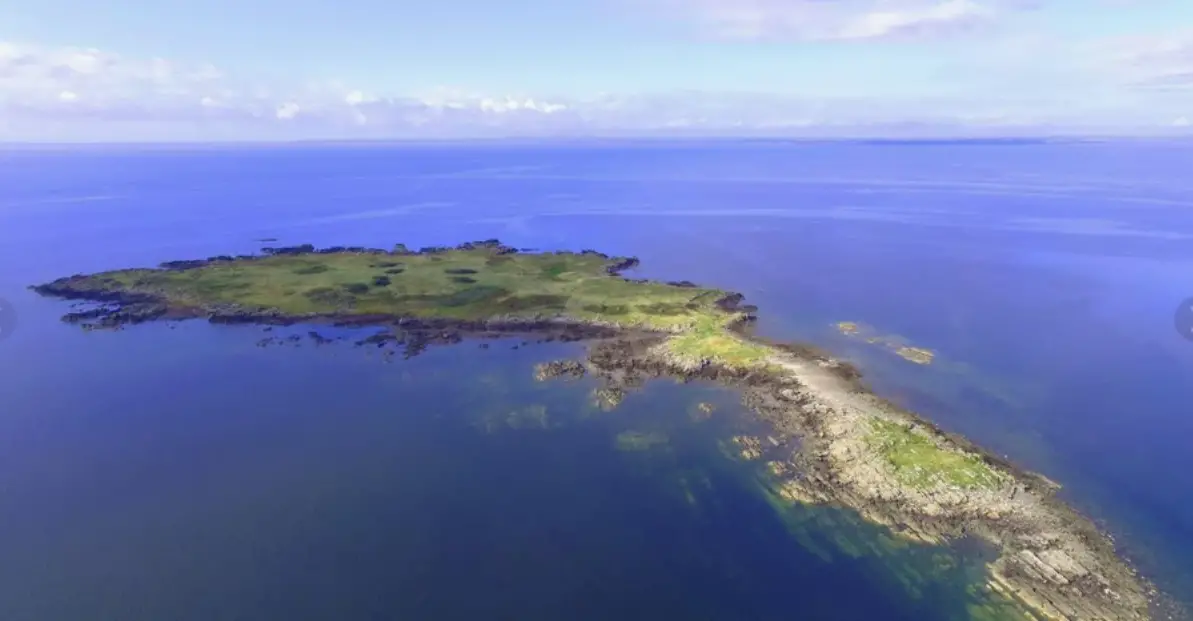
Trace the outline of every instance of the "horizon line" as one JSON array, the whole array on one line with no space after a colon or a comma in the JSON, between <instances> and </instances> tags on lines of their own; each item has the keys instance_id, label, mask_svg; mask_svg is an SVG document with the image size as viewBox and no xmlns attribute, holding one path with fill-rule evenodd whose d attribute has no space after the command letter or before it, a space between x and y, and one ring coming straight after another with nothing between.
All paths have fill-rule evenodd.
<instances>
[{"instance_id":1,"label":"horizon line","mask_svg":"<svg viewBox=\"0 0 1193 621\"><path fill-rule=\"evenodd\" d=\"M851 143L862 144L911 143L963 144L968 143L1007 144L1033 144L1122 141L1193 142L1193 134L1024 134L997 135L924 135L792 136L713 135L663 136L656 135L576 136L485 136L461 137L334 138L256 139L199 141L195 140L44 140L0 140L0 149L17 148L89 147L178 147L263 146L374 145L507 144L647 143L721 142L726 143Z\"/></svg>"}]
</instances>

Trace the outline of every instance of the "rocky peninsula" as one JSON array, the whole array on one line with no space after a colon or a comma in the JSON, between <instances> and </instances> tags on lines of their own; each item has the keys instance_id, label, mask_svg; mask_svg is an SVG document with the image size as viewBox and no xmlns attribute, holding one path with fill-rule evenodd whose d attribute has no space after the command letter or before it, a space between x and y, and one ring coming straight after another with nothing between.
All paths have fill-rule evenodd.
<instances>
[{"instance_id":1,"label":"rocky peninsula","mask_svg":"<svg viewBox=\"0 0 1193 621\"><path fill-rule=\"evenodd\" d=\"M775 493L792 502L842 504L910 539L936 543L974 536L994 546L998 557L989 565L990 587L1024 604L1030 618L1093 621L1156 619L1152 589L1116 552L1111 538L1056 497L1056 484L1015 466L868 392L855 368L811 347L768 342L748 334L754 311L740 295L683 281L664 283L625 278L623 273L638 261L594 252L523 252L491 239L449 247L380 249L300 246L263 249L261 254L169 262L151 269L130 269L70 276L31 288L42 294L90 304L65 315L63 320L97 330L156 320L203 318L215 323L372 325L385 327L419 343L454 342L465 337L522 334L591 341L586 360L544 364L535 371L541 379L593 375L603 380L607 395L620 395L652 377L714 380L741 388L746 404L771 425L768 436L734 438L742 458L761 464ZM645 442L642 438L627 438L629 449Z\"/></svg>"}]
</instances>

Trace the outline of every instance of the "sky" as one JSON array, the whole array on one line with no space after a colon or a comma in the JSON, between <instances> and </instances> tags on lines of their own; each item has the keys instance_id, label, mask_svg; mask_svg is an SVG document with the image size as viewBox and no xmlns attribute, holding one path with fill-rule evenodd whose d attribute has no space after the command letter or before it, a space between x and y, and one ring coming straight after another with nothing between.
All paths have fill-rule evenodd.
<instances>
[{"instance_id":1,"label":"sky","mask_svg":"<svg viewBox=\"0 0 1193 621\"><path fill-rule=\"evenodd\" d=\"M1193 135L1193 0L104 0L0 0L0 141L168 141L598 136L714 136Z\"/></svg>"}]
</instances>

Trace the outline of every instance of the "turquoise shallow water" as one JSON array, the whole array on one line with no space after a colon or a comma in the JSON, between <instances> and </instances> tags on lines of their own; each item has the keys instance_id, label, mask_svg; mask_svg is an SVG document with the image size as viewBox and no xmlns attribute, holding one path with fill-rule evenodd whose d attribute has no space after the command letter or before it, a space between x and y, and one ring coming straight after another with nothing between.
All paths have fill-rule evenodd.
<instances>
[{"instance_id":1,"label":"turquoise shallow water","mask_svg":"<svg viewBox=\"0 0 1193 621\"><path fill-rule=\"evenodd\" d=\"M1063 483L1065 497L1103 522L1146 571L1179 599L1193 603L1193 452L1188 452L1193 344L1177 336L1171 320L1193 267L1193 226L1188 175L1193 149L1171 144L896 145L687 143L640 145L277 147L178 149L90 148L0 152L0 293L20 316L16 331L0 345L0 545L15 552L0 560L0 598L18 618L76 618L84 602L126 615L172 612L236 601L250 618L285 608L286 598L354 577L317 569L362 558L398 511L399 500L368 504L377 490L416 484L439 490L472 484L466 473L481 472L492 489L518 478L497 466L519 462L497 436L445 430L403 431L409 459L390 455L390 426L423 418L391 416L399 406L466 418L484 409L445 384L433 397L399 381L403 373L354 349L258 350L255 329L147 326L114 334L81 334L56 321L65 306L30 295L25 286L69 274L256 249L262 236L290 243L420 246L494 237L521 247L591 249L642 257L641 277L690 280L741 291L762 308L759 330L772 336L815 340L860 362L879 391ZM802 603L865 582L889 610L928 615L915 606L952 613L946 594L915 604L881 555L832 564L851 568L817 583L824 566L808 548L766 537L755 547L740 545L743 571L768 572L772 546L786 550L795 569L771 592ZM857 320L939 352L937 363L923 368L835 334L832 323ZM765 616L707 586L728 579L720 569L673 588L719 614L740 604L744 617ZM366 592L381 592L385 579L360 575L359 599L329 586L318 605L378 616ZM445 479L427 478L419 460L446 467L447 445L487 457ZM664 580L666 553L641 546L638 581ZM849 520L814 511L805 523L830 542ZM776 518L769 508L724 518L745 532ZM475 505L451 498L437 518L408 518L434 525ZM850 604L817 618L863 618L877 610ZM584 423L571 432L605 448L608 434ZM341 502L367 525L343 526L333 511ZM427 357L415 366L448 377L451 364ZM533 406L546 396L511 388L510 401ZM726 474L732 493L758 499L752 487ZM408 584L439 584L448 570L438 570ZM626 489L635 478L610 475L609 491ZM502 361L495 372L519 377L518 363ZM411 558L426 558L438 547L422 543ZM526 473L563 456L544 453ZM382 548L375 558L398 559L398 548ZM695 541L727 536L696 528ZM944 582L966 581L956 570Z\"/></svg>"}]
</instances>

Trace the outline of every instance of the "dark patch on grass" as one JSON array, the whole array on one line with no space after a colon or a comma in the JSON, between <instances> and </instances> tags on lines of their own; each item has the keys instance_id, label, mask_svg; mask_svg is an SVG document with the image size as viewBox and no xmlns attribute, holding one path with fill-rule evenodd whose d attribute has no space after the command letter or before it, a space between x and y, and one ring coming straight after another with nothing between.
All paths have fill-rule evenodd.
<instances>
[{"instance_id":1,"label":"dark patch on grass","mask_svg":"<svg viewBox=\"0 0 1193 621\"><path fill-rule=\"evenodd\" d=\"M494 303L509 295L510 291L500 287L485 285L471 287L446 295L428 295L424 294L414 295L392 296L393 303L403 307L421 307L428 308L443 307L486 306L490 303Z\"/></svg>"},{"instance_id":2,"label":"dark patch on grass","mask_svg":"<svg viewBox=\"0 0 1193 621\"><path fill-rule=\"evenodd\" d=\"M405 268L399 267L385 269L385 273L388 274L394 275L403 273L405 270Z\"/></svg>"},{"instance_id":3,"label":"dark patch on grass","mask_svg":"<svg viewBox=\"0 0 1193 621\"><path fill-rule=\"evenodd\" d=\"M385 276L378 276L373 279L372 285L379 287L384 287L390 285L391 281L389 277Z\"/></svg>"},{"instance_id":4,"label":"dark patch on grass","mask_svg":"<svg viewBox=\"0 0 1193 621\"><path fill-rule=\"evenodd\" d=\"M342 285L342 288L349 293L357 295L368 293L369 289L369 285L365 283L349 283Z\"/></svg>"},{"instance_id":5,"label":"dark patch on grass","mask_svg":"<svg viewBox=\"0 0 1193 621\"><path fill-rule=\"evenodd\" d=\"M397 267L402 265L402 263L397 261L380 261L370 265L370 267L379 268L390 268Z\"/></svg>"},{"instance_id":6,"label":"dark patch on grass","mask_svg":"<svg viewBox=\"0 0 1193 621\"><path fill-rule=\"evenodd\" d=\"M687 309L686 305L674 303L653 303L655 304L641 305L637 307L640 311L648 314L668 316L672 315L683 314Z\"/></svg>"},{"instance_id":7,"label":"dark patch on grass","mask_svg":"<svg viewBox=\"0 0 1193 621\"><path fill-rule=\"evenodd\" d=\"M476 279L466 276L456 276L450 279L454 282L464 284L470 284L478 282Z\"/></svg>"},{"instance_id":8,"label":"dark patch on grass","mask_svg":"<svg viewBox=\"0 0 1193 621\"><path fill-rule=\"evenodd\" d=\"M449 295L441 296L433 296L443 304L447 306L463 306L496 300L509 295L510 291L504 288L488 285L467 288Z\"/></svg>"},{"instance_id":9,"label":"dark patch on grass","mask_svg":"<svg viewBox=\"0 0 1193 621\"><path fill-rule=\"evenodd\" d=\"M302 265L291 270L293 274L304 275L310 275L317 274L329 271L329 266L322 264L310 264L306 265Z\"/></svg>"},{"instance_id":10,"label":"dark patch on grass","mask_svg":"<svg viewBox=\"0 0 1193 621\"><path fill-rule=\"evenodd\" d=\"M444 270L445 273L450 274L454 274L465 275L474 274L478 273L477 270L468 268L450 268Z\"/></svg>"},{"instance_id":11,"label":"dark patch on grass","mask_svg":"<svg viewBox=\"0 0 1193 621\"><path fill-rule=\"evenodd\" d=\"M496 301L494 310L506 313L516 312L533 309L539 309L561 311L565 309L569 298L565 296L544 294L533 294L521 296L509 296Z\"/></svg>"},{"instance_id":12,"label":"dark patch on grass","mask_svg":"<svg viewBox=\"0 0 1193 621\"><path fill-rule=\"evenodd\" d=\"M351 303L355 300L351 295L341 290L330 287L319 287L306 291L304 294L308 299L317 304L332 306L339 306Z\"/></svg>"},{"instance_id":13,"label":"dark patch on grass","mask_svg":"<svg viewBox=\"0 0 1193 621\"><path fill-rule=\"evenodd\" d=\"M568 271L568 266L567 262L561 261L556 261L547 264L541 268L541 274L546 277L554 279L558 279L562 274Z\"/></svg>"},{"instance_id":14,"label":"dark patch on grass","mask_svg":"<svg viewBox=\"0 0 1193 621\"><path fill-rule=\"evenodd\" d=\"M582 308L587 312L609 315L623 315L629 313L629 308L625 305L618 305L597 304L593 305L587 305Z\"/></svg>"},{"instance_id":15,"label":"dark patch on grass","mask_svg":"<svg viewBox=\"0 0 1193 621\"><path fill-rule=\"evenodd\" d=\"M213 296L214 298L251 290L254 285L249 282L238 280L221 280L219 281L200 281L188 284L197 292Z\"/></svg>"}]
</instances>

